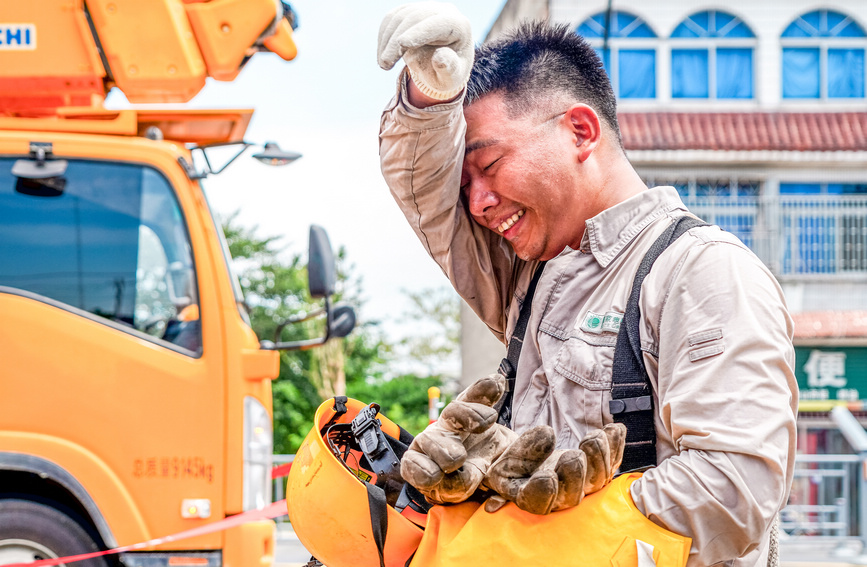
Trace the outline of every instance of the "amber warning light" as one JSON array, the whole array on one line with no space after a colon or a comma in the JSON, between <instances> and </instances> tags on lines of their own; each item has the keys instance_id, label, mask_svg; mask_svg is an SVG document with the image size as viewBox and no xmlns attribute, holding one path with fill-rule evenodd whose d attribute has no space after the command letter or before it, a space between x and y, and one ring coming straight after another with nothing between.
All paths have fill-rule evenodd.
<instances>
[{"instance_id":1,"label":"amber warning light","mask_svg":"<svg viewBox=\"0 0 867 567\"><path fill-rule=\"evenodd\" d=\"M204 557L176 556L173 556L168 558L168 567L199 567L208 565L208 558Z\"/></svg>"},{"instance_id":2,"label":"amber warning light","mask_svg":"<svg viewBox=\"0 0 867 567\"><path fill-rule=\"evenodd\" d=\"M181 514L183 518L209 518L211 514L211 505L209 499L183 499L181 509Z\"/></svg>"}]
</instances>

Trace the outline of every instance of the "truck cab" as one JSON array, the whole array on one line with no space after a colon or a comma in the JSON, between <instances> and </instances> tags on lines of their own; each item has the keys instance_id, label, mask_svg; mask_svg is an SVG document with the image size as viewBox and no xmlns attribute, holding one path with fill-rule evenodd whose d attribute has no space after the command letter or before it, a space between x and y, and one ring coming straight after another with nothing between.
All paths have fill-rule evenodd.
<instances>
[{"instance_id":1,"label":"truck cab","mask_svg":"<svg viewBox=\"0 0 867 567\"><path fill-rule=\"evenodd\" d=\"M132 102L183 102L195 95L207 76L230 81L255 51L273 50L288 60L295 56L289 6L272 0L48 0L37 3L7 3L0 26L0 315L0 565L122 547L194 528L271 503L272 406L270 381L278 375L279 359L273 344L262 344L252 331L221 229L210 212L200 181L207 173L194 167L193 152L209 145L247 144L243 138L252 110L106 109L101 104L110 88L119 87ZM119 562L132 567L272 565L275 524L261 519L208 534L81 562L96 567Z\"/></svg>"}]
</instances>

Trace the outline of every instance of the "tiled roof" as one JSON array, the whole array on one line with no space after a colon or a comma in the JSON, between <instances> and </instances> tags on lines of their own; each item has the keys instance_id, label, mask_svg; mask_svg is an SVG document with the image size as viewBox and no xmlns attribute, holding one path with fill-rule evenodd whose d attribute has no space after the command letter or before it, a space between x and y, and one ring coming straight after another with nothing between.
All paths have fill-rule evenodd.
<instances>
[{"instance_id":1,"label":"tiled roof","mask_svg":"<svg viewBox=\"0 0 867 567\"><path fill-rule=\"evenodd\" d=\"M618 118L626 150L745 150L812 151L867 151L867 112L813 112L620 112Z\"/></svg>"},{"instance_id":2,"label":"tiled roof","mask_svg":"<svg viewBox=\"0 0 867 567\"><path fill-rule=\"evenodd\" d=\"M867 337L867 311L814 311L808 312L796 313L792 315L795 327L795 339L861 338Z\"/></svg>"}]
</instances>

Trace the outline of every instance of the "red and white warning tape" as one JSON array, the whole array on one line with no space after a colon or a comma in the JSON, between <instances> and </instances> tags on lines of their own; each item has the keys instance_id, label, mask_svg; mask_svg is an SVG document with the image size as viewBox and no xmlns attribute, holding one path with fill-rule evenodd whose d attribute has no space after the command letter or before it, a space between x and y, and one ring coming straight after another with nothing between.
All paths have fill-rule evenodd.
<instances>
[{"instance_id":1,"label":"red and white warning tape","mask_svg":"<svg viewBox=\"0 0 867 567\"><path fill-rule=\"evenodd\" d=\"M271 473L271 478L274 479L285 476L287 476L292 465L292 462L289 462L273 467Z\"/></svg>"},{"instance_id":2,"label":"red and white warning tape","mask_svg":"<svg viewBox=\"0 0 867 567\"><path fill-rule=\"evenodd\" d=\"M103 556L138 550L197 536L225 530L251 521L271 519L287 514L287 503L285 499L274 503L260 510L252 510L235 515L201 526L170 535L135 544L118 547L113 549L77 555L46 559L25 563L17 563L4 565L3 567L46 567L70 563ZM272 472L272 479L287 475L290 467L284 465L281 470Z\"/></svg>"}]
</instances>

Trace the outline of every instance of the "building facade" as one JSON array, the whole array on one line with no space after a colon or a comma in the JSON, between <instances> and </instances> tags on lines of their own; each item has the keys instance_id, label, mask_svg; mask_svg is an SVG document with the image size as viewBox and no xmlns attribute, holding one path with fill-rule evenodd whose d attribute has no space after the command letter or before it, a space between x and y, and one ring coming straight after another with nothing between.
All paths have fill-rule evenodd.
<instances>
[{"instance_id":1,"label":"building facade","mask_svg":"<svg viewBox=\"0 0 867 567\"><path fill-rule=\"evenodd\" d=\"M620 129L629 158L648 186L671 185L677 188L688 207L699 216L736 234L760 257L781 282L796 323L796 371L801 389L800 448L802 452L846 452L826 414L833 404L846 404L867 425L867 210L867 66L867 1L837 0L826 5L809 0L729 0L723 5L693 0L594 0L508 0L488 35L489 39L524 19L542 19L567 24L590 42L603 60L618 99ZM504 350L465 306L464 355L464 381L478 378L480 364L494 369Z\"/></svg>"}]
</instances>

